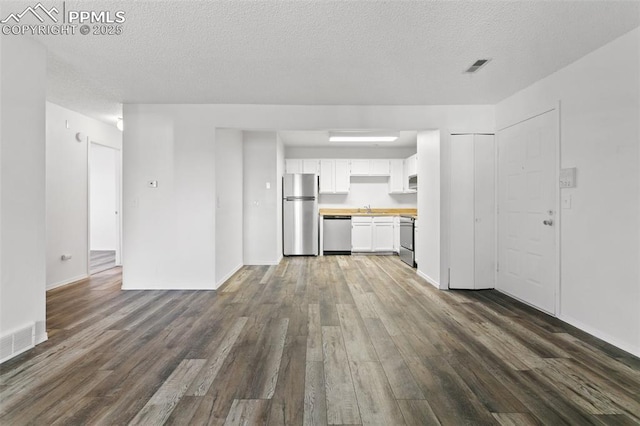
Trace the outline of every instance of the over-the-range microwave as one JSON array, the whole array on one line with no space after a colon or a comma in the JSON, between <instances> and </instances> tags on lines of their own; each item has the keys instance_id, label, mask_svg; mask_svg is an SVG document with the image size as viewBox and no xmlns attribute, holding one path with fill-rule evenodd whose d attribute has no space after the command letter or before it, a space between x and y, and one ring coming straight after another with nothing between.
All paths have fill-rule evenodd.
<instances>
[{"instance_id":1,"label":"over-the-range microwave","mask_svg":"<svg viewBox=\"0 0 640 426\"><path fill-rule=\"evenodd\" d=\"M417 175L415 175L409 177L408 188L410 189L417 190L418 182Z\"/></svg>"}]
</instances>

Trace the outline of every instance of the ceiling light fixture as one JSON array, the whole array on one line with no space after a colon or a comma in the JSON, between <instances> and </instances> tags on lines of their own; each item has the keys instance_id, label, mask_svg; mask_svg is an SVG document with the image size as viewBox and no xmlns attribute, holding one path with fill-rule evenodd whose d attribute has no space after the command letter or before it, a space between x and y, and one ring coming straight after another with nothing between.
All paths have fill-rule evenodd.
<instances>
[{"instance_id":1,"label":"ceiling light fixture","mask_svg":"<svg viewBox=\"0 0 640 426\"><path fill-rule=\"evenodd\" d=\"M122 118L118 118L116 123L116 127L121 131L123 131L123 120Z\"/></svg>"},{"instance_id":2,"label":"ceiling light fixture","mask_svg":"<svg viewBox=\"0 0 640 426\"><path fill-rule=\"evenodd\" d=\"M392 142L398 139L400 133L396 132L357 132L330 132L329 137L329 142L370 142L368 143L377 142Z\"/></svg>"}]
</instances>

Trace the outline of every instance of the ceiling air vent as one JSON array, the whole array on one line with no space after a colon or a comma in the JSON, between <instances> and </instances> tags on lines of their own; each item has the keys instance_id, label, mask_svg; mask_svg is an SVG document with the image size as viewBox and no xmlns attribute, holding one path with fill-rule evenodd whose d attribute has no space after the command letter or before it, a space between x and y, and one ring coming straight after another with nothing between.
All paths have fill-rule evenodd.
<instances>
[{"instance_id":1,"label":"ceiling air vent","mask_svg":"<svg viewBox=\"0 0 640 426\"><path fill-rule=\"evenodd\" d=\"M477 59L466 71L465 69L465 73L473 73L477 72L480 68L484 67L490 60L491 59Z\"/></svg>"}]
</instances>

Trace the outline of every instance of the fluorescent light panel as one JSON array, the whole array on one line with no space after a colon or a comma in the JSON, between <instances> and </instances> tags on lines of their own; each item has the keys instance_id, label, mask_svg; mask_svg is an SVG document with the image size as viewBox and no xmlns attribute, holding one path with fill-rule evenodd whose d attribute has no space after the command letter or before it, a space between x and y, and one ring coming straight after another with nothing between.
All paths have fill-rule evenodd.
<instances>
[{"instance_id":1,"label":"fluorescent light panel","mask_svg":"<svg viewBox=\"0 0 640 426\"><path fill-rule=\"evenodd\" d=\"M393 133L387 132L383 133L379 132L340 132L332 133L329 134L329 141L332 142L392 142L398 139L399 135L397 132Z\"/></svg>"}]
</instances>

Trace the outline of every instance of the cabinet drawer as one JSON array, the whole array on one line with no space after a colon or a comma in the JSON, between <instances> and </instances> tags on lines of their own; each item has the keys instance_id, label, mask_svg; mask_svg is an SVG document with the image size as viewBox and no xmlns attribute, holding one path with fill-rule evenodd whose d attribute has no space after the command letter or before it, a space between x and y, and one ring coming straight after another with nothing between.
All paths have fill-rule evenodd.
<instances>
[{"instance_id":1,"label":"cabinet drawer","mask_svg":"<svg viewBox=\"0 0 640 426\"><path fill-rule=\"evenodd\" d=\"M352 216L352 223L357 224L371 224L373 219L372 217L360 216Z\"/></svg>"},{"instance_id":2,"label":"cabinet drawer","mask_svg":"<svg viewBox=\"0 0 640 426\"><path fill-rule=\"evenodd\" d=\"M373 222L376 223L388 223L392 224L394 221L394 217L392 216L375 216L377 217L373 217Z\"/></svg>"}]
</instances>

